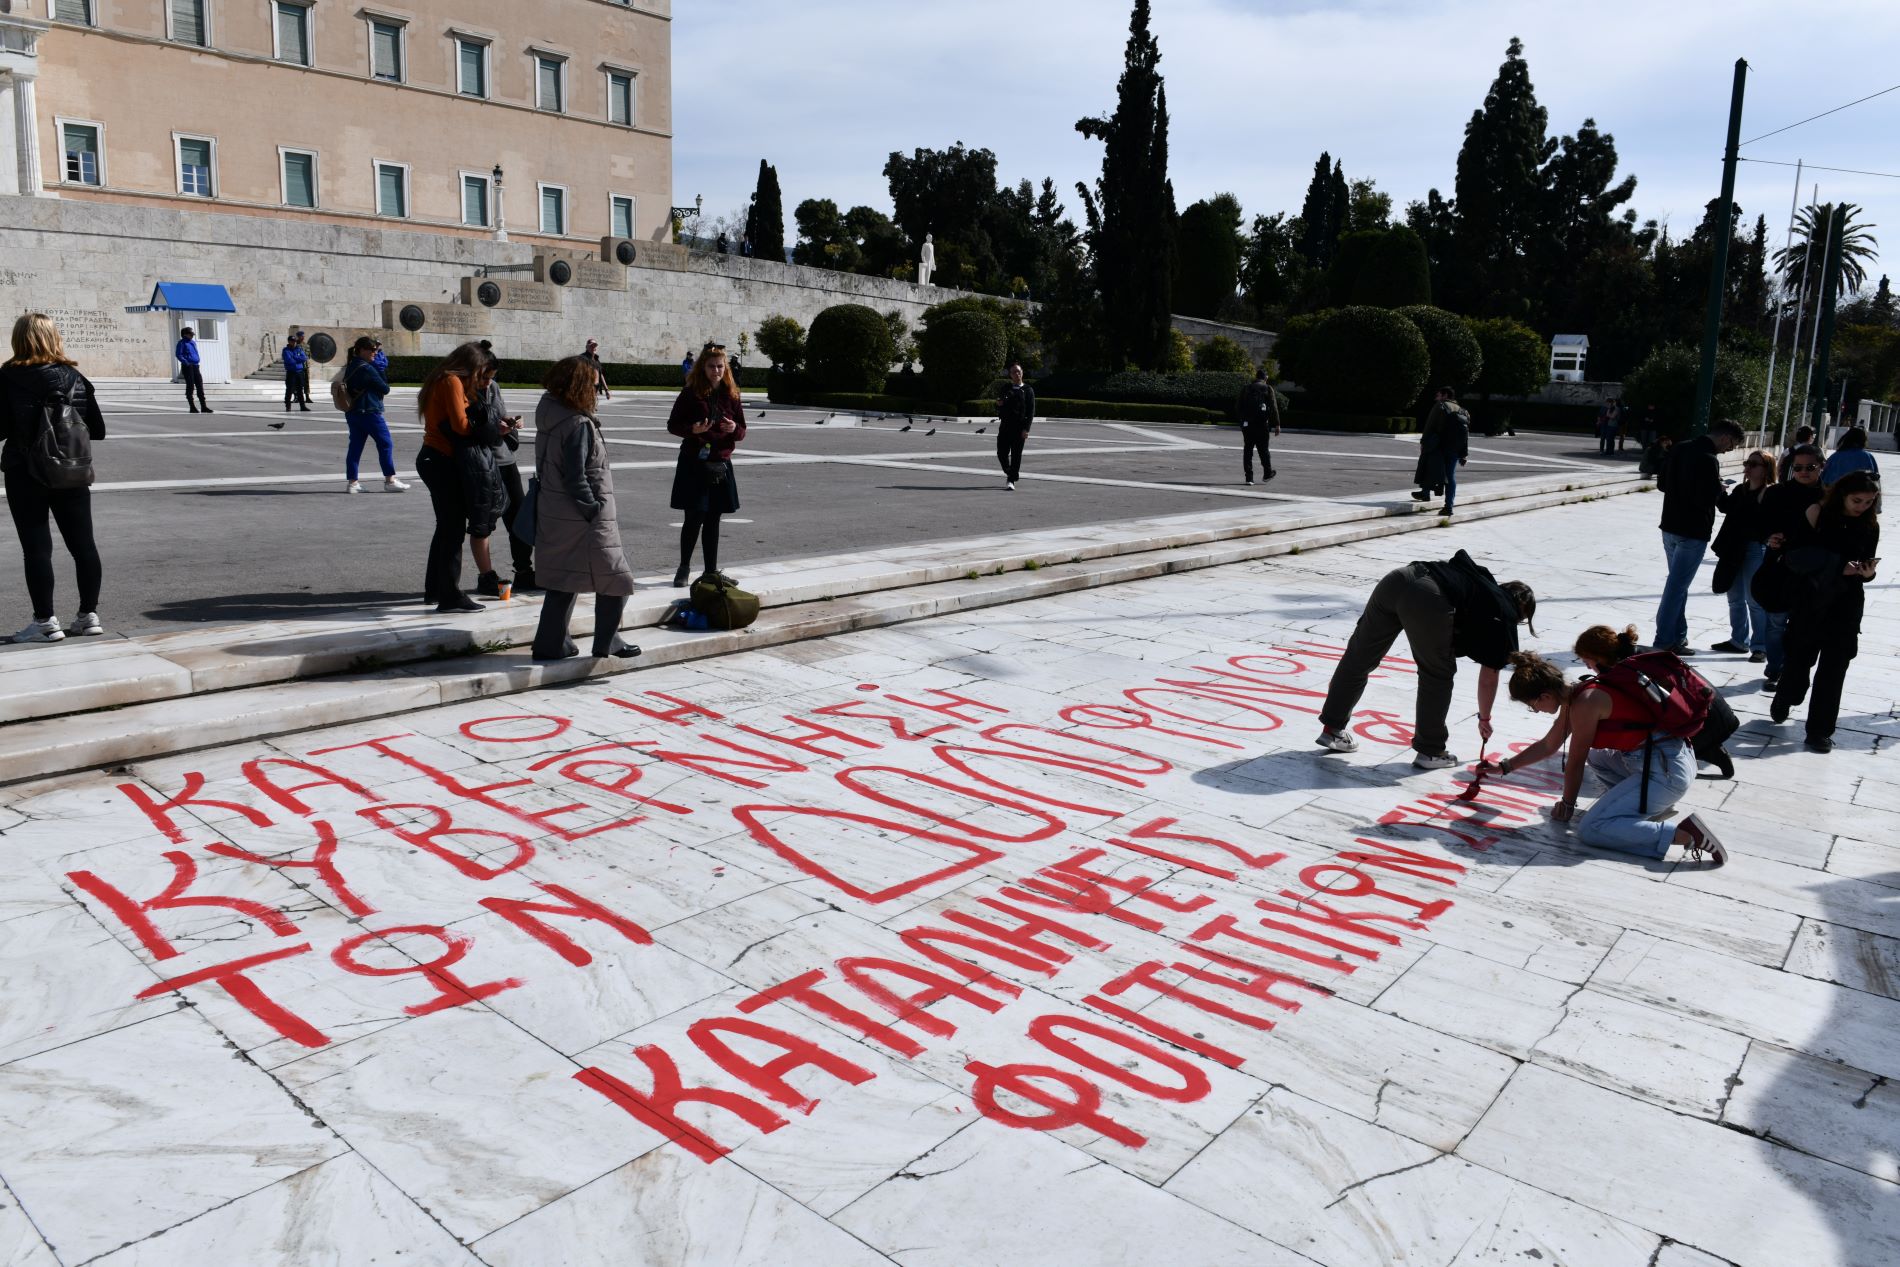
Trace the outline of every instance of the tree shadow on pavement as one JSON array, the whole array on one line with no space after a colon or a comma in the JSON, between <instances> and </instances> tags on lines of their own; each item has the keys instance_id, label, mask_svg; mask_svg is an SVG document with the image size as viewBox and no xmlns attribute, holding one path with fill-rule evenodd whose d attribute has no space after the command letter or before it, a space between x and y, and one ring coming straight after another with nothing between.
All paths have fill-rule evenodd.
<instances>
[{"instance_id":1,"label":"tree shadow on pavement","mask_svg":"<svg viewBox=\"0 0 1900 1267\"><path fill-rule=\"evenodd\" d=\"M148 620L188 623L234 623L269 620L330 619L358 614L390 615L399 605L421 610L421 600L415 593L382 591L322 592L289 591L209 596L165 603L141 613Z\"/></svg>"}]
</instances>

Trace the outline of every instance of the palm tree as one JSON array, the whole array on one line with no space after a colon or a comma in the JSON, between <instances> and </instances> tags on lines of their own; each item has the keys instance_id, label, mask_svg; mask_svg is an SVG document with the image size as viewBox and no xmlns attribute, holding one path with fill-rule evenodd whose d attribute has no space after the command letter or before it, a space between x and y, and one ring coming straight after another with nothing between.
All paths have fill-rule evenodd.
<instances>
[{"instance_id":1,"label":"palm tree","mask_svg":"<svg viewBox=\"0 0 1900 1267\"><path fill-rule=\"evenodd\" d=\"M1797 295L1806 276L1806 297L1811 311L1822 291L1830 221L1836 208L1834 204L1817 204L1802 208L1796 218L1794 242L1774 253L1775 265L1791 298ZM1877 242L1868 231L1875 226L1859 222L1855 217L1862 209L1851 203L1841 203L1840 208L1845 211L1836 294L1842 296L1850 294L1866 281L1867 266L1876 256Z\"/></svg>"}]
</instances>

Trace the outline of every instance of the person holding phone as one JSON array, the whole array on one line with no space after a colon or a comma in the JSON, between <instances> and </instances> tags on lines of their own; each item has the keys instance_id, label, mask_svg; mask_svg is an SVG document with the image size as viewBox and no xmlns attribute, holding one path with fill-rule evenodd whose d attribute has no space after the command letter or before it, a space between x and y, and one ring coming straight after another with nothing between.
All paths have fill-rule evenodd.
<instances>
[{"instance_id":1,"label":"person holding phone","mask_svg":"<svg viewBox=\"0 0 1900 1267\"><path fill-rule=\"evenodd\" d=\"M676 589L687 585L694 548L702 543L705 572L717 572L720 518L740 508L731 455L747 433L741 396L729 372L724 344L705 344L670 412L667 428L681 440L669 506L684 513L679 543L680 563L672 583Z\"/></svg>"},{"instance_id":2,"label":"person holding phone","mask_svg":"<svg viewBox=\"0 0 1900 1267\"><path fill-rule=\"evenodd\" d=\"M1826 753L1832 751L1847 668L1857 653L1867 583L1875 578L1879 564L1878 479L1867 471L1852 471L1829 487L1819 503L1806 510L1804 531L1797 529L1783 558L1791 570L1807 577L1813 593L1791 605L1785 637L1786 664L1771 704L1771 718L1777 725L1787 720L1793 707L1807 700L1806 745L1811 752Z\"/></svg>"}]
</instances>

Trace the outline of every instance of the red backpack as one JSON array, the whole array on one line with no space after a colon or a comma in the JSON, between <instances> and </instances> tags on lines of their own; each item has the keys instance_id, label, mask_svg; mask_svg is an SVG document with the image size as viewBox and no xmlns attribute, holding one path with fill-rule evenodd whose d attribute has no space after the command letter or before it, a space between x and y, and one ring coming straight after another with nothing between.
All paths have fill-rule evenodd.
<instances>
[{"instance_id":1,"label":"red backpack","mask_svg":"<svg viewBox=\"0 0 1900 1267\"><path fill-rule=\"evenodd\" d=\"M1608 721L1599 724L1599 730L1614 729L1629 731L1641 727L1648 736L1658 732L1687 741L1693 740L1708 720L1717 695L1709 683L1671 651L1655 650L1629 656L1595 676L1594 683L1635 704L1650 719L1646 722ZM1643 778L1639 809L1646 814L1651 744L1645 742Z\"/></svg>"}]
</instances>

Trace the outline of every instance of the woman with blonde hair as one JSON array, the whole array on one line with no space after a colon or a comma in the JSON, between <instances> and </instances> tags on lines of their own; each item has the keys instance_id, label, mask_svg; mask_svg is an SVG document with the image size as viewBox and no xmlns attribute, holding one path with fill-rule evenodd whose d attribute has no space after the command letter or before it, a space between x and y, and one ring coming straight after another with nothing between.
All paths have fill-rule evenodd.
<instances>
[{"instance_id":1,"label":"woman with blonde hair","mask_svg":"<svg viewBox=\"0 0 1900 1267\"><path fill-rule=\"evenodd\" d=\"M670 502L671 508L683 512L679 566L673 581L674 587L686 586L695 545L703 541L705 572L717 572L720 517L738 510L740 506L731 458L735 448L745 437L746 426L740 393L729 372L724 344L706 343L672 408L667 425L670 433L681 438Z\"/></svg>"},{"instance_id":2,"label":"woman with blonde hair","mask_svg":"<svg viewBox=\"0 0 1900 1267\"><path fill-rule=\"evenodd\" d=\"M11 333L12 356L0 370L0 432L5 436L0 458L7 502L22 548L26 584L33 610L33 621L7 641L21 643L61 641L68 635L99 636L105 633L97 613L103 570L94 537L90 505L91 467L47 462L48 430L76 411L90 440L102 440L107 433L92 385L66 354L56 324L44 314L28 313L16 320ZM73 557L79 592L79 611L69 628L62 628L54 609L55 584L50 519Z\"/></svg>"},{"instance_id":3,"label":"woman with blonde hair","mask_svg":"<svg viewBox=\"0 0 1900 1267\"><path fill-rule=\"evenodd\" d=\"M595 411L598 374L584 356L571 356L554 365L544 380L545 392L537 407L534 447L537 482L534 536L534 572L545 593L532 653L535 660L560 660L580 654L567 632L578 593L595 595L593 657L631 658L641 649L618 639L618 630L628 597L635 591L634 578L621 545L611 469Z\"/></svg>"},{"instance_id":4,"label":"woman with blonde hair","mask_svg":"<svg viewBox=\"0 0 1900 1267\"><path fill-rule=\"evenodd\" d=\"M1584 844L1661 860L1672 844L1685 847L1693 859L1708 855L1718 867L1727 861L1726 849L1700 817L1692 813L1673 826L1658 820L1684 796L1695 779L1695 760L1688 741L1652 729L1652 715L1637 702L1591 678L1568 684L1562 669L1532 652L1518 652L1509 657L1513 670L1507 686L1511 698L1555 719L1548 733L1521 752L1496 764L1480 763L1481 771L1504 773L1550 758L1568 743L1562 797L1551 813L1554 821L1569 822L1574 816L1586 768L1608 786L1578 821L1577 834ZM1619 635L1600 625L1613 643L1635 646L1634 628Z\"/></svg>"}]
</instances>

